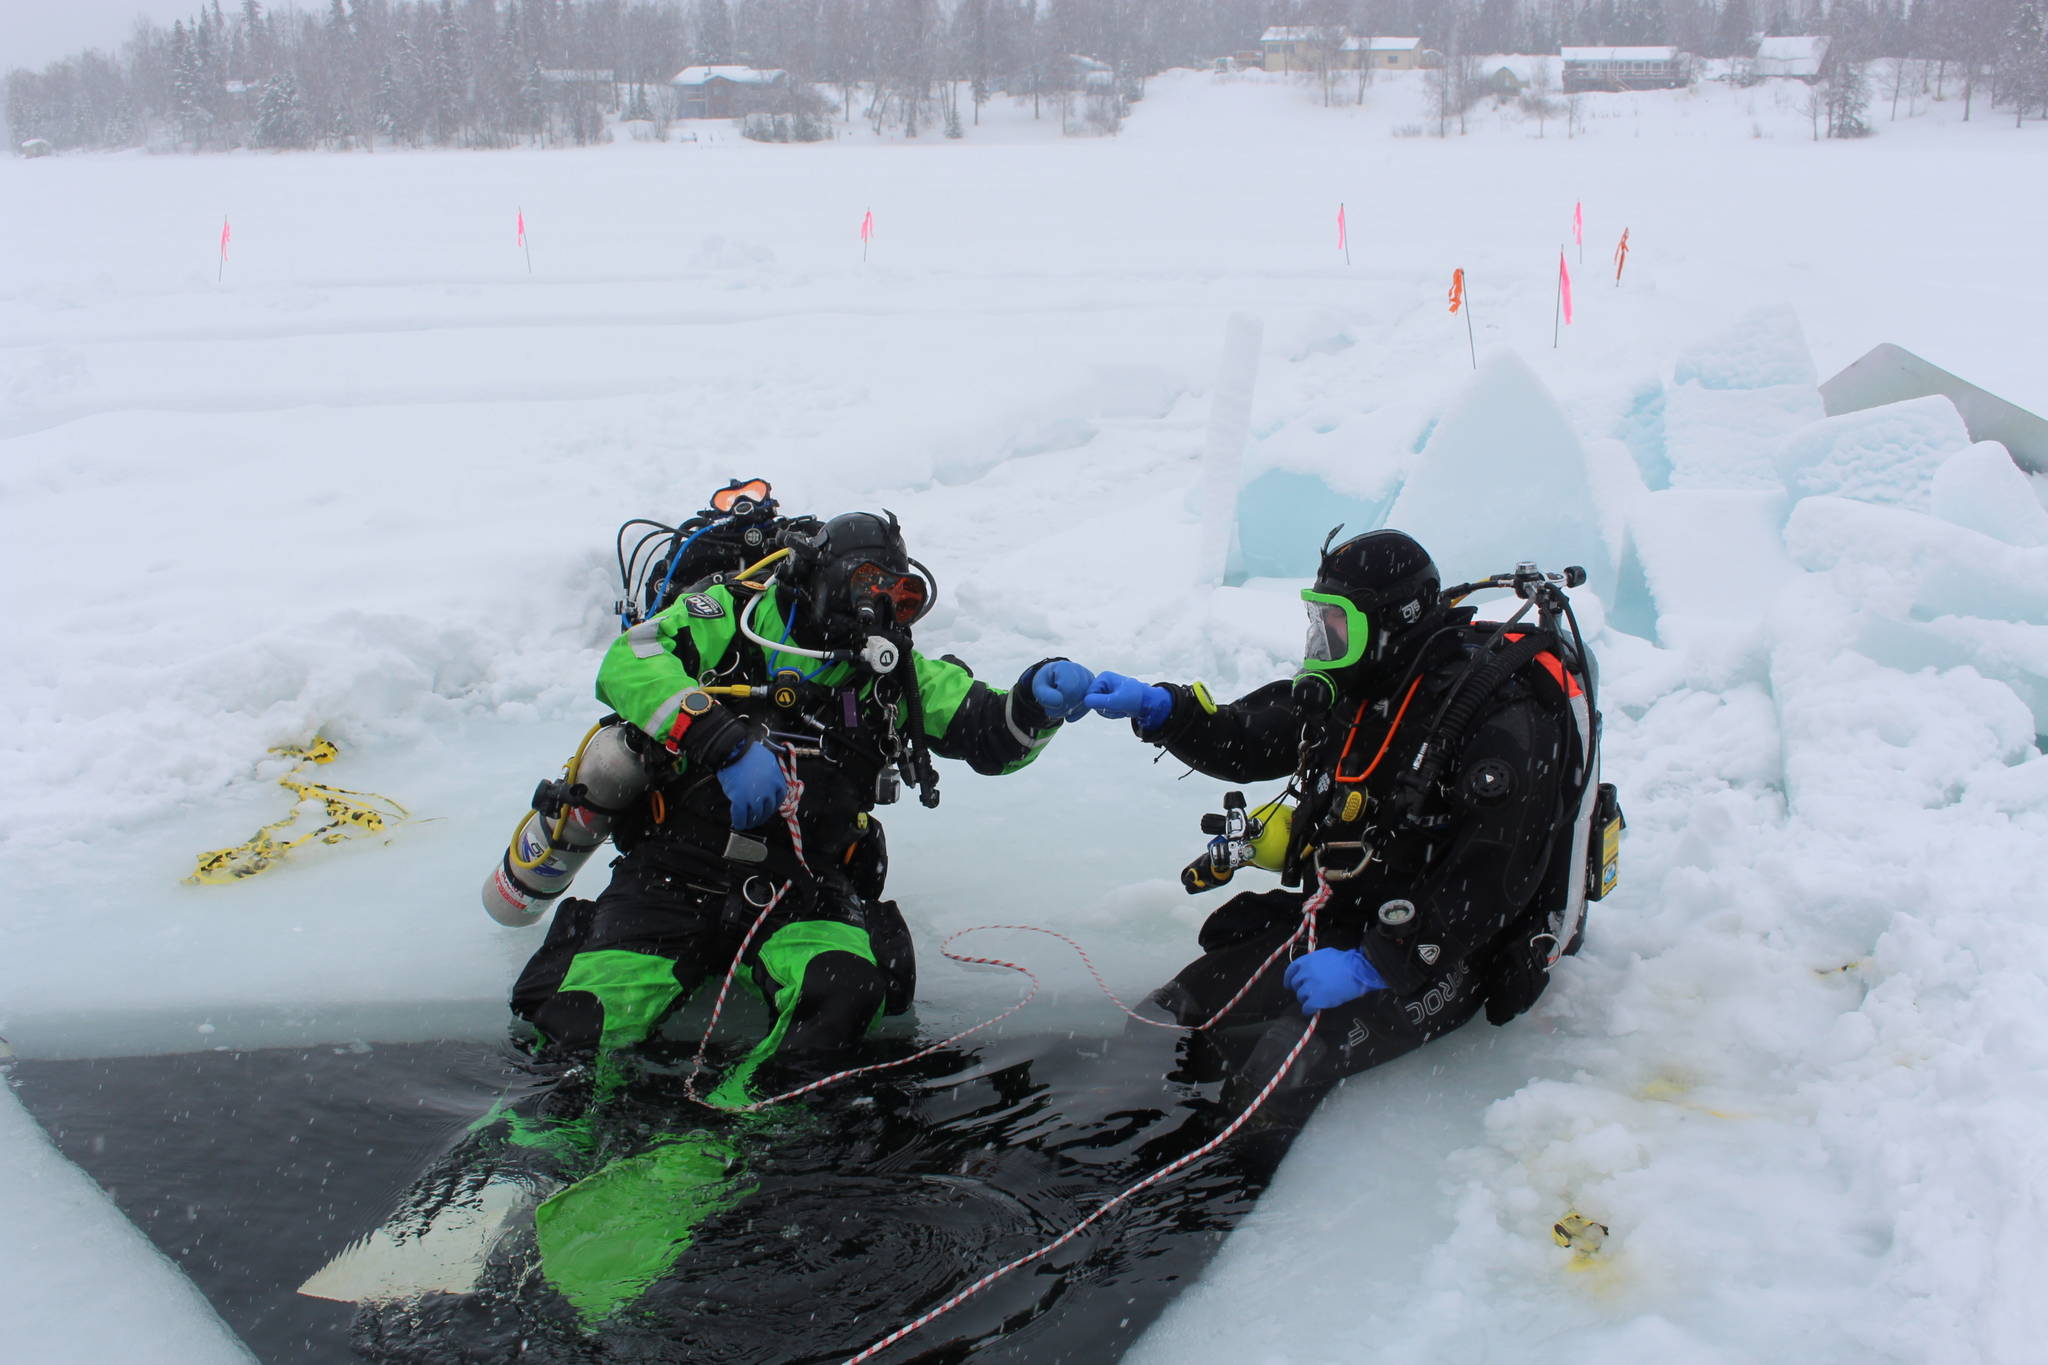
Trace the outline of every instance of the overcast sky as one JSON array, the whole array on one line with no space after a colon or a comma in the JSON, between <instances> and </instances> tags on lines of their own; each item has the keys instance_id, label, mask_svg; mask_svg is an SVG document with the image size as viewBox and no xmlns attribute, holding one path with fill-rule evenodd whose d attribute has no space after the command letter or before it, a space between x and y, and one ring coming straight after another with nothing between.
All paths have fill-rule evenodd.
<instances>
[{"instance_id":1,"label":"overcast sky","mask_svg":"<svg viewBox=\"0 0 2048 1365\"><path fill-rule=\"evenodd\" d=\"M88 48L99 48L117 54L130 35L136 17L145 16L167 28L173 20L196 14L202 0L0 0L0 73L19 67L38 68ZM222 0L224 11L239 9L239 0ZM282 12L292 7L280 4L265 7Z\"/></svg>"}]
</instances>

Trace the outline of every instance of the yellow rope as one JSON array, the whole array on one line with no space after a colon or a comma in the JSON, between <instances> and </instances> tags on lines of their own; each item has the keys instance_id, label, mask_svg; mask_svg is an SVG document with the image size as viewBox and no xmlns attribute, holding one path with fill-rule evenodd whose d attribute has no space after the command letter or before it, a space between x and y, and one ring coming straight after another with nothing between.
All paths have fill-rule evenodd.
<instances>
[{"instance_id":1,"label":"yellow rope","mask_svg":"<svg viewBox=\"0 0 2048 1365\"><path fill-rule=\"evenodd\" d=\"M283 818L266 824L240 845L199 855L194 873L184 880L193 884L224 884L254 876L276 865L285 855L311 841L333 844L353 835L383 833L388 822L409 819L409 812L398 803L380 795L347 790L299 778L307 766L331 763L340 752L332 742L317 736L307 747L275 747L268 752L296 760L294 768L278 781L296 796L294 809ZM294 838L281 840L273 836L293 825L300 817L303 802L320 801L326 818L325 823Z\"/></svg>"}]
</instances>

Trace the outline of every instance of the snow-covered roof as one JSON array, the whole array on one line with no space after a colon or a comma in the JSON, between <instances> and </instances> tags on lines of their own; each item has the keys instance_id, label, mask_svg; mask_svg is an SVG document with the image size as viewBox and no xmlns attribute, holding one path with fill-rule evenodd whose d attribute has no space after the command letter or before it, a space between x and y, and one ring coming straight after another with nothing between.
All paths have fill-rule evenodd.
<instances>
[{"instance_id":1,"label":"snow-covered roof","mask_svg":"<svg viewBox=\"0 0 2048 1365\"><path fill-rule=\"evenodd\" d=\"M1260 39L1260 43L1286 43L1319 41L1329 31L1310 26L1276 26L1266 29Z\"/></svg>"},{"instance_id":2,"label":"snow-covered roof","mask_svg":"<svg viewBox=\"0 0 2048 1365\"><path fill-rule=\"evenodd\" d=\"M1760 39L1754 65L1755 72L1762 75L1810 76L1818 74L1829 45L1829 37L1816 35L1767 37Z\"/></svg>"},{"instance_id":3,"label":"snow-covered roof","mask_svg":"<svg viewBox=\"0 0 2048 1365\"><path fill-rule=\"evenodd\" d=\"M1568 62L1666 62L1675 60L1679 50L1673 46L1598 47L1569 46L1560 48L1561 57Z\"/></svg>"},{"instance_id":4,"label":"snow-covered roof","mask_svg":"<svg viewBox=\"0 0 2048 1365\"><path fill-rule=\"evenodd\" d=\"M738 84L769 85L786 78L787 72L781 69L759 69L741 65L709 65L686 68L673 78L670 84L678 86L699 86L716 79Z\"/></svg>"},{"instance_id":5,"label":"snow-covered roof","mask_svg":"<svg viewBox=\"0 0 2048 1365\"><path fill-rule=\"evenodd\" d=\"M1374 37L1366 38L1352 37L1345 39L1341 46L1342 51L1400 52L1415 51L1421 47L1420 37Z\"/></svg>"},{"instance_id":6,"label":"snow-covered roof","mask_svg":"<svg viewBox=\"0 0 2048 1365\"><path fill-rule=\"evenodd\" d=\"M540 73L543 80L554 83L573 84L599 84L614 83L614 72L610 70L552 69L542 69Z\"/></svg>"},{"instance_id":7,"label":"snow-covered roof","mask_svg":"<svg viewBox=\"0 0 2048 1365\"><path fill-rule=\"evenodd\" d=\"M1524 83L1535 81L1539 73L1547 72L1554 81L1559 75L1560 59L1554 56L1539 54L1495 54L1478 57L1477 62L1479 70L1489 75L1505 69Z\"/></svg>"}]
</instances>

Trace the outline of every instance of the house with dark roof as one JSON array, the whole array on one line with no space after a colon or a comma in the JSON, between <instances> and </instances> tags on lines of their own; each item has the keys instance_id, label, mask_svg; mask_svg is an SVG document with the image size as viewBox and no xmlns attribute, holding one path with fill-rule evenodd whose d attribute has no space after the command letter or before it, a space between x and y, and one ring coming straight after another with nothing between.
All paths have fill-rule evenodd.
<instances>
[{"instance_id":1,"label":"house with dark roof","mask_svg":"<svg viewBox=\"0 0 2048 1365\"><path fill-rule=\"evenodd\" d=\"M1594 47L1566 46L1559 51L1563 61L1563 88L1566 93L1609 91L1615 92L1681 88L1691 83L1691 60L1673 46Z\"/></svg>"},{"instance_id":2,"label":"house with dark roof","mask_svg":"<svg viewBox=\"0 0 2048 1365\"><path fill-rule=\"evenodd\" d=\"M709 65L686 68L673 77L670 83L676 94L678 116L682 118L734 118L762 109L774 102L789 88L791 77L782 69L760 69L739 65Z\"/></svg>"}]
</instances>

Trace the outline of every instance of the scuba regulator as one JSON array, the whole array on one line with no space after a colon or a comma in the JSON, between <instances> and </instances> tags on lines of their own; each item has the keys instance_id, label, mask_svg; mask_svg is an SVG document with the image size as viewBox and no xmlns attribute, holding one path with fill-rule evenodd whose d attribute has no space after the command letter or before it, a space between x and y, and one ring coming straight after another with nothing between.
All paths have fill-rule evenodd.
<instances>
[{"instance_id":1,"label":"scuba regulator","mask_svg":"<svg viewBox=\"0 0 2048 1365\"><path fill-rule=\"evenodd\" d=\"M1212 836L1205 851L1183 869L1179 878L1188 894L1198 894L1230 881L1238 867L1249 865L1278 871L1291 834L1293 810L1282 797L1249 811L1243 793L1234 790L1225 794L1222 813L1205 813L1201 819L1202 833Z\"/></svg>"}]
</instances>

